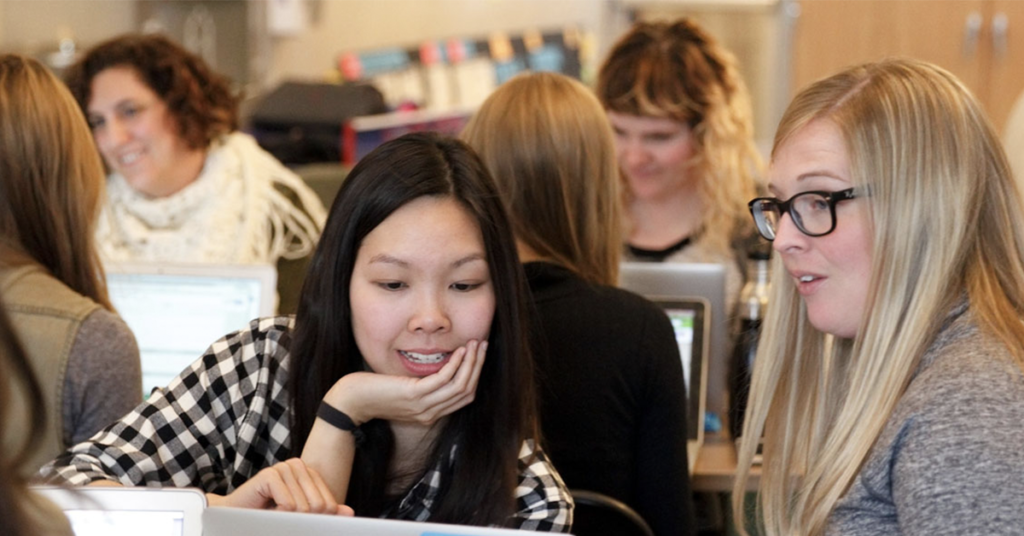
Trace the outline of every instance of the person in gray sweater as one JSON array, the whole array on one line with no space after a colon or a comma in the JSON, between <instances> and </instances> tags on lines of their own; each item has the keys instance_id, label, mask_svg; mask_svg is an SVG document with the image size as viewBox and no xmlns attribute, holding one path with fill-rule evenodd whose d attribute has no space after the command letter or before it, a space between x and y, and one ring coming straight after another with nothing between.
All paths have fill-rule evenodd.
<instances>
[{"instance_id":1,"label":"person in gray sweater","mask_svg":"<svg viewBox=\"0 0 1024 536\"><path fill-rule=\"evenodd\" d=\"M750 210L759 232L776 250L773 287L754 370L743 436L764 436L763 465L757 502L761 532L767 535L852 535L1021 534L1024 530L1024 300L1024 208L998 138L977 101L953 75L934 65L910 59L892 59L851 68L811 85L797 95L782 118L772 152L768 197L751 200ZM741 449L733 499L735 519L742 525L747 508L745 488L756 447L752 442Z\"/></svg>"},{"instance_id":2,"label":"person in gray sweater","mask_svg":"<svg viewBox=\"0 0 1024 536\"><path fill-rule=\"evenodd\" d=\"M115 311L109 299L104 273L93 237L104 189L103 168L85 119L67 88L42 63L15 53L0 55L0 292L4 297L3 307L44 395L45 420L32 419L27 411L14 411L4 424L11 437L28 437L32 429L42 430L41 437L20 469L31 473L71 445L84 440L127 413L142 400L139 350L132 332Z\"/></svg>"}]
</instances>

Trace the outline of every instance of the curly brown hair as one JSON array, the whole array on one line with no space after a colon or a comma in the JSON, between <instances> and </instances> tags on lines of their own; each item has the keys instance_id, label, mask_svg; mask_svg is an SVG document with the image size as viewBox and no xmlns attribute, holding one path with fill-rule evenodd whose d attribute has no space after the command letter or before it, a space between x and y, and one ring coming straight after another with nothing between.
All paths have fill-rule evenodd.
<instances>
[{"instance_id":1,"label":"curly brown hair","mask_svg":"<svg viewBox=\"0 0 1024 536\"><path fill-rule=\"evenodd\" d=\"M238 128L238 97L232 93L228 79L212 70L201 58L164 36L149 34L126 34L103 42L88 50L84 56L66 71L65 81L86 116L93 78L104 70L117 67L132 68L144 83L159 96L179 125L180 135L190 149L205 148L218 136L232 132Z\"/></svg>"}]
</instances>

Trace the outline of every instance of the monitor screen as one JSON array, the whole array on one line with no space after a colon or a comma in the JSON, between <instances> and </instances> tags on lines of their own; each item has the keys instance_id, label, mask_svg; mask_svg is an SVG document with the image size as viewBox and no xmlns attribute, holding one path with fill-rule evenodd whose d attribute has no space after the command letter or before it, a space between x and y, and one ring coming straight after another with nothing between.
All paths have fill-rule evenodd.
<instances>
[{"instance_id":1,"label":"monitor screen","mask_svg":"<svg viewBox=\"0 0 1024 536\"><path fill-rule=\"evenodd\" d=\"M134 334L140 349L143 380L143 393L148 395L154 387L164 387L183 370L202 355L211 343L229 333L243 328L253 319L261 316L260 304L263 284L257 279L242 277L219 277L179 274L127 273L108 273L108 285L111 301Z\"/></svg>"},{"instance_id":2,"label":"monitor screen","mask_svg":"<svg viewBox=\"0 0 1024 536\"><path fill-rule=\"evenodd\" d=\"M680 354L686 391L685 396L687 404L687 431L689 439L698 439L703 429L707 394L706 381L707 375L708 327L706 320L708 313L707 301L691 298L651 297L652 301L662 308L669 318Z\"/></svg>"},{"instance_id":3,"label":"monitor screen","mask_svg":"<svg viewBox=\"0 0 1024 536\"><path fill-rule=\"evenodd\" d=\"M679 300L703 300L707 307L701 322L708 332L704 339L707 345L704 357L707 364L705 368L707 420L705 424L710 432L721 429L721 419L726 413L727 388L726 384L728 359L730 348L728 310L725 297L725 266L719 264L627 262L620 265L620 286L655 301L659 298L669 298ZM695 385L693 378L687 385ZM692 401L692 394L687 398Z\"/></svg>"},{"instance_id":4,"label":"monitor screen","mask_svg":"<svg viewBox=\"0 0 1024 536\"><path fill-rule=\"evenodd\" d=\"M686 389L686 395L688 400L692 391L691 384L692 366L691 361L693 357L694 329L694 321L696 314L694 310L668 307L664 310L669 317L674 331L681 358L684 376L684 381Z\"/></svg>"},{"instance_id":5,"label":"monitor screen","mask_svg":"<svg viewBox=\"0 0 1024 536\"><path fill-rule=\"evenodd\" d=\"M184 532L184 511L140 511L118 510L92 510L65 510L64 512L70 523L75 536L135 536L143 533L149 536L182 536Z\"/></svg>"},{"instance_id":6,"label":"monitor screen","mask_svg":"<svg viewBox=\"0 0 1024 536\"><path fill-rule=\"evenodd\" d=\"M32 490L53 503L66 515L75 536L132 536L141 534L157 536L202 536L202 514L206 506L206 497L200 489L191 488L85 487L68 488L49 486L32 486Z\"/></svg>"}]
</instances>

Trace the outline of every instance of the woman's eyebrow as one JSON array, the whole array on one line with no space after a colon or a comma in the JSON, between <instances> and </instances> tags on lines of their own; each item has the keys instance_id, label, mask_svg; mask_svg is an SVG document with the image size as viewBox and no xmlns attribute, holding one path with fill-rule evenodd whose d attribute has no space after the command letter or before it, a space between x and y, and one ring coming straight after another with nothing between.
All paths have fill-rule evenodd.
<instances>
[{"instance_id":1,"label":"woman's eyebrow","mask_svg":"<svg viewBox=\"0 0 1024 536\"><path fill-rule=\"evenodd\" d=\"M486 261L485 255L478 253L473 253L475 254L468 255L452 263L452 267L459 267L470 262L479 261Z\"/></svg>"},{"instance_id":2,"label":"woman's eyebrow","mask_svg":"<svg viewBox=\"0 0 1024 536\"><path fill-rule=\"evenodd\" d=\"M830 178L840 180L848 180L839 174L827 169L819 169L805 172L797 176L796 180L798 182L815 178Z\"/></svg>"},{"instance_id":3,"label":"woman's eyebrow","mask_svg":"<svg viewBox=\"0 0 1024 536\"><path fill-rule=\"evenodd\" d=\"M374 256L369 260L369 264L379 263L396 265L403 268L410 268L410 263L397 257L387 254L379 254ZM452 262L452 267L458 267L471 262L478 261L486 261L486 257L480 253L473 253Z\"/></svg>"},{"instance_id":4,"label":"woman's eyebrow","mask_svg":"<svg viewBox=\"0 0 1024 536\"><path fill-rule=\"evenodd\" d=\"M379 254L374 256L369 260L369 264L380 263L389 264L393 264L403 268L408 268L409 264L408 262L393 256L386 254Z\"/></svg>"}]
</instances>

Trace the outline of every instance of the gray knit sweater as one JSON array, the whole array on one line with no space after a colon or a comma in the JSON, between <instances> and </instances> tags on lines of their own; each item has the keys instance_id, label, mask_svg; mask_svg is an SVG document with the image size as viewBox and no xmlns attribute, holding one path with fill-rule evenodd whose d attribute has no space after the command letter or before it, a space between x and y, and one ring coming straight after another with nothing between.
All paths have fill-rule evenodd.
<instances>
[{"instance_id":1,"label":"gray knit sweater","mask_svg":"<svg viewBox=\"0 0 1024 536\"><path fill-rule=\"evenodd\" d=\"M964 305L952 314L949 322L923 358L919 368L846 495L839 502L828 520L827 535L1024 535L1024 375L1003 346L992 337L979 331L971 312Z\"/></svg>"}]
</instances>

